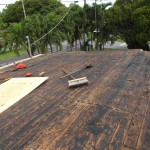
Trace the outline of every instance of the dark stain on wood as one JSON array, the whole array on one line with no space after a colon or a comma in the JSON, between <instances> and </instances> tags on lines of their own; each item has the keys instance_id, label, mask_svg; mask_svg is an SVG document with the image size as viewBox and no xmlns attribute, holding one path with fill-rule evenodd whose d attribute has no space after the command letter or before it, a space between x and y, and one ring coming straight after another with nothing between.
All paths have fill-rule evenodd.
<instances>
[{"instance_id":1,"label":"dark stain on wood","mask_svg":"<svg viewBox=\"0 0 150 150\"><path fill-rule=\"evenodd\" d=\"M127 51L103 52L88 52L62 53L54 55L49 54L26 62L27 66L32 66L22 70L18 70L15 72L9 72L1 74L1 76L21 77L25 75L26 72L32 71L33 76L37 76L40 72L45 71L47 76L49 76L49 80L40 86L21 100L2 113L0 115L0 150L18 150L22 149L27 150L39 149L44 150L46 149L51 150L63 149L64 150L70 149L79 150L101 150L105 149L114 150L148 150L150 147L150 104L150 69L149 65L150 61L150 52L142 52L139 50L129 50ZM60 79L60 77L64 75L61 69L65 68L68 72L81 66L81 65L93 64L92 69L86 69L74 74L76 78L86 76L89 81L89 85L72 89L67 88L67 84L68 78ZM11 70L11 67L6 68Z\"/></svg>"}]
</instances>

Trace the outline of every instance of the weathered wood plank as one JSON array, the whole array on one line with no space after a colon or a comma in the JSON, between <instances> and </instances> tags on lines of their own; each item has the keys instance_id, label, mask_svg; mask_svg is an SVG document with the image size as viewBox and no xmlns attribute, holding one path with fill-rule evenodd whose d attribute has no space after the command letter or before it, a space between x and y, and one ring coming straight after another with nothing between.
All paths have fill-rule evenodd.
<instances>
[{"instance_id":1,"label":"weathered wood plank","mask_svg":"<svg viewBox=\"0 0 150 150\"><path fill-rule=\"evenodd\" d=\"M26 71L33 71L36 77L40 71L45 71L49 77L48 81L25 97L6 111L0 115L0 149L24 149L28 150L35 149L85 149L89 150L98 149L129 149L146 149L150 147L149 136L149 119L150 109L149 96L150 68L148 65L150 62L150 57L149 53L141 52L137 50L131 51L101 52L61 53L63 54L48 55L32 60L27 63L33 67L23 70L19 70L16 72L11 72L7 74L13 77L19 77L24 75ZM79 72L73 76L78 77L86 76L90 82L89 86L85 86L72 89L67 89L67 78L60 80L59 78L63 75L62 68L64 68L68 71L78 68L82 65L89 64L93 64L93 67Z\"/></svg>"}]
</instances>

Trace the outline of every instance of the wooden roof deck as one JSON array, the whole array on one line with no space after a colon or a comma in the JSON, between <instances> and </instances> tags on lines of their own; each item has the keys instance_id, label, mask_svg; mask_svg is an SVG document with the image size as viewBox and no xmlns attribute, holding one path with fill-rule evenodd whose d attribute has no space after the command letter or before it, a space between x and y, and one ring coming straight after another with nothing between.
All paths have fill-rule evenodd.
<instances>
[{"instance_id":1,"label":"wooden roof deck","mask_svg":"<svg viewBox=\"0 0 150 150\"><path fill-rule=\"evenodd\" d=\"M139 50L131 50L127 51L103 52L97 52L63 53L59 54L42 56L33 60L24 62L31 67L13 72L1 74L1 76L7 75L8 76L17 77L24 76L25 73L31 71L36 77L40 71L46 71L50 79L7 110L0 114L0 150L18 150L22 149L29 150L35 150L39 149L44 150L70 149L79 150L101 150L105 149L112 150L146 150L150 149L150 52L142 52ZM89 81L89 86L84 86L72 89L68 89L67 84L68 79L67 78L60 80L60 77L64 75L60 68L64 68L68 71L89 63L93 63L93 68L80 71L73 76L78 77L86 76Z\"/></svg>"}]
</instances>

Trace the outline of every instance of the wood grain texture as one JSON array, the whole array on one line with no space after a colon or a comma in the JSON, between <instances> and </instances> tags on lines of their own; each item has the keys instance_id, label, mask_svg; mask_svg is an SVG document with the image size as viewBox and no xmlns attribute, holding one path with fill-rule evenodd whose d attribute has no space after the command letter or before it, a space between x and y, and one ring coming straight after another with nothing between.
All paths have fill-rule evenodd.
<instances>
[{"instance_id":1,"label":"wood grain texture","mask_svg":"<svg viewBox=\"0 0 150 150\"><path fill-rule=\"evenodd\" d=\"M139 50L129 50L127 51L103 52L87 52L63 53L52 55L48 54L29 61L27 65L32 65L32 67L14 72L10 72L6 74L1 74L4 76L21 77L27 72L32 71L34 76L37 76L42 71L46 72L46 76L49 76L49 80L36 89L21 100L5 111L0 114L0 150L21 150L19 149L29 150L83 150L149 150L150 146L150 52L142 52ZM74 74L75 78L86 77L89 81L89 85L70 89L68 87L68 78L60 79L63 75L62 68L63 68L68 72L81 66L89 64L93 64L92 68L80 71Z\"/></svg>"}]
</instances>

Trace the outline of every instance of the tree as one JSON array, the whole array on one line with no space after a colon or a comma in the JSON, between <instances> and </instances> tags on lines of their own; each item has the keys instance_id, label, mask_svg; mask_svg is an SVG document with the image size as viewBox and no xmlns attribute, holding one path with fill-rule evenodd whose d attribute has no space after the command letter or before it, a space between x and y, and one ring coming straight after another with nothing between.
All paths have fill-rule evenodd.
<instances>
[{"instance_id":1,"label":"tree","mask_svg":"<svg viewBox=\"0 0 150 150\"><path fill-rule=\"evenodd\" d=\"M98 31L97 35L98 33L98 38L96 42L96 46L97 48L99 42L100 44L100 49L103 50L104 50L104 44L109 40L110 40L109 36L110 36L109 28L108 28L106 20L108 18L104 15L106 15L106 13L108 10L107 11L108 6L110 6L113 4L109 3L103 3L97 6L97 8L98 12L97 10L97 16L98 22L97 24L99 33Z\"/></svg>"},{"instance_id":2,"label":"tree","mask_svg":"<svg viewBox=\"0 0 150 150\"><path fill-rule=\"evenodd\" d=\"M65 33L63 32L63 28L65 27L63 23L61 24L59 24L59 27L58 25L56 29L55 27L60 21L62 17L62 13L61 15L57 15L54 13L51 13L47 14L44 18L44 30L45 34L48 33L43 39L44 40L42 40L46 47L48 48L48 45L50 45L51 52L53 51L52 48L52 44L53 44L60 47L61 49L61 43L63 40L64 38L65 40Z\"/></svg>"},{"instance_id":3,"label":"tree","mask_svg":"<svg viewBox=\"0 0 150 150\"><path fill-rule=\"evenodd\" d=\"M5 45L9 46L7 47L9 48L13 50L14 50L14 51L18 56L19 54L19 50L21 46L22 43L23 45L23 38L22 31L22 27L20 23L13 23L15 24L10 24L12 25L8 27L3 33L4 34L3 37L5 41Z\"/></svg>"},{"instance_id":4,"label":"tree","mask_svg":"<svg viewBox=\"0 0 150 150\"><path fill-rule=\"evenodd\" d=\"M41 52L43 53L47 52L47 48L49 43L54 44L54 43L60 46L61 48L61 41L59 40L65 39L65 33L61 30L66 28L65 27L65 23L63 24L61 28L59 28L60 25L56 28L54 33L46 35L45 38L39 39L48 32L60 21L64 14L66 10L66 7L59 2L55 0L40 0L42 1L36 0L24 0L27 16L28 17L24 19L23 12L21 6L21 1L19 1L14 4L10 5L5 9L0 17L0 18L3 22L4 23L2 24L7 23L7 27L5 31L3 28L3 32L6 33L5 39L9 39L10 40L6 40L6 45L12 45L13 43L17 43L16 46L23 45L25 48L28 45L24 44L26 40L25 37L28 36L30 37L30 42L33 43L37 40L41 39L39 41L35 44L31 45L32 54L33 54L35 49L38 49L40 53ZM18 15L13 16L16 7L21 8L21 13L19 13L18 14L19 10L17 11ZM18 24L19 27L20 26L21 30L21 34L15 30ZM15 42L15 37L17 37L18 36L18 40L17 38ZM40 49L42 50L40 52L39 48ZM22 39L22 41L20 40L19 39Z\"/></svg>"},{"instance_id":5,"label":"tree","mask_svg":"<svg viewBox=\"0 0 150 150\"><path fill-rule=\"evenodd\" d=\"M91 33L90 35L92 45L93 43L93 39L96 39L95 49L99 48L98 47L98 44L104 45L105 42L107 42L109 34L108 29L106 25L106 19L105 15L108 10L107 11L108 6L111 6L111 3L107 3L103 4L105 3L99 4L98 5L94 3L93 4L92 6L85 5L84 8L86 16L87 21L86 26L86 31L87 29L86 33ZM93 48L93 45L92 46Z\"/></svg>"},{"instance_id":6,"label":"tree","mask_svg":"<svg viewBox=\"0 0 150 150\"><path fill-rule=\"evenodd\" d=\"M24 0L25 11L26 11L27 16L29 16L33 14L37 14L46 15L46 14L54 11L60 7L58 6L62 6L64 5L59 2L60 1L54 0ZM6 7L7 8L3 10L2 15L3 22L7 23L8 26L12 23L22 22L20 21L24 20L24 15L23 11L22 4L21 0L20 1L16 1L14 4L10 4Z\"/></svg>"},{"instance_id":7,"label":"tree","mask_svg":"<svg viewBox=\"0 0 150 150\"><path fill-rule=\"evenodd\" d=\"M110 15L112 19L110 19L110 24L113 25L114 29L118 35L122 37L126 42L128 46L129 49L140 49L149 50L148 42L150 39L150 27L149 29L150 21L150 3L146 0L139 0L135 1L129 0L118 0L114 5L110 12L111 12L111 15Z\"/></svg>"},{"instance_id":8,"label":"tree","mask_svg":"<svg viewBox=\"0 0 150 150\"><path fill-rule=\"evenodd\" d=\"M24 37L24 42L26 41L25 37L28 36L29 36L30 40L31 44L32 43L38 39L44 34L43 27L44 26L43 23L43 16L39 14L34 14L28 17L24 20L21 22L22 28L22 34ZM32 55L34 55L34 52L36 48L34 44L31 48L32 52ZM38 45L37 46L38 52L41 53L39 45L41 45L41 43ZM29 51L28 52L29 54Z\"/></svg>"},{"instance_id":9,"label":"tree","mask_svg":"<svg viewBox=\"0 0 150 150\"><path fill-rule=\"evenodd\" d=\"M93 32L96 28L95 15L95 11L94 4L92 7L86 4L85 6L84 4L84 8L86 15L87 22L86 27L88 37L90 37L90 38L92 49L93 51L93 38L94 40Z\"/></svg>"},{"instance_id":10,"label":"tree","mask_svg":"<svg viewBox=\"0 0 150 150\"><path fill-rule=\"evenodd\" d=\"M68 25L72 28L69 32L70 34L70 36L67 36L71 39L67 41L70 43L71 47L72 47L74 42L76 43L74 44L78 44L76 42L78 39L80 42L80 48L81 46L81 40L82 36L85 32L86 18L84 10L79 6L75 4L72 4L72 7L68 16L67 17L67 21Z\"/></svg>"}]
</instances>

